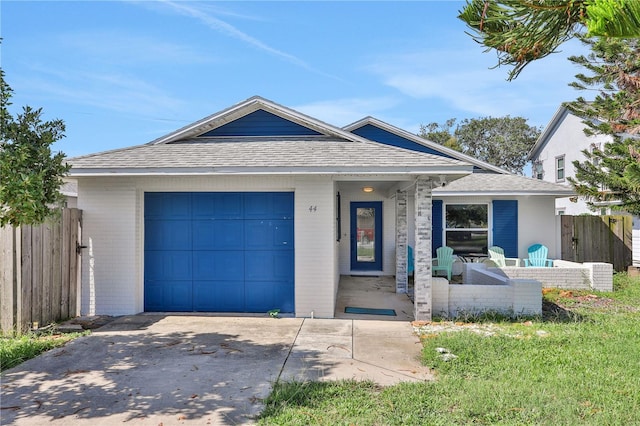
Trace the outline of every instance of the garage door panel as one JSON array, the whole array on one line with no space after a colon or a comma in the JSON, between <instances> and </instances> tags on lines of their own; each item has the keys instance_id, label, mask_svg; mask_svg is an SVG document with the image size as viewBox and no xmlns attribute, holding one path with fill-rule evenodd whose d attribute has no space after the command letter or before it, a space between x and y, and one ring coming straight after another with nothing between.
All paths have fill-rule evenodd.
<instances>
[{"instance_id":1,"label":"garage door panel","mask_svg":"<svg viewBox=\"0 0 640 426\"><path fill-rule=\"evenodd\" d=\"M170 311L193 311L193 306L192 281L172 281L165 284L165 306L167 306Z\"/></svg>"},{"instance_id":2,"label":"garage door panel","mask_svg":"<svg viewBox=\"0 0 640 426\"><path fill-rule=\"evenodd\" d=\"M275 218L280 219L285 219L289 220L293 219L294 205L294 198L293 193L278 193L273 195L272 200L272 210Z\"/></svg>"},{"instance_id":3,"label":"garage door panel","mask_svg":"<svg viewBox=\"0 0 640 426\"><path fill-rule=\"evenodd\" d=\"M193 219L242 219L244 210L242 193L195 193L193 196Z\"/></svg>"},{"instance_id":4,"label":"garage door panel","mask_svg":"<svg viewBox=\"0 0 640 426\"><path fill-rule=\"evenodd\" d=\"M269 251L247 251L245 254L245 279L248 281L293 281L294 270L293 265L293 251L283 251L279 252Z\"/></svg>"},{"instance_id":5,"label":"garage door panel","mask_svg":"<svg viewBox=\"0 0 640 426\"><path fill-rule=\"evenodd\" d=\"M193 310L192 281L190 280L185 281L171 280L149 280L145 282L145 310L152 311L166 311L187 312Z\"/></svg>"},{"instance_id":6,"label":"garage door panel","mask_svg":"<svg viewBox=\"0 0 640 426\"><path fill-rule=\"evenodd\" d=\"M293 246L293 240L294 236L293 229L293 221L289 220L246 220L245 246L247 250L291 250Z\"/></svg>"},{"instance_id":7,"label":"garage door panel","mask_svg":"<svg viewBox=\"0 0 640 426\"><path fill-rule=\"evenodd\" d=\"M253 312L265 312L274 309L278 309L283 313L290 313L294 311L293 302L293 282L289 283L285 283L277 281L257 281L251 283L250 290L247 288L246 301L246 306L248 311Z\"/></svg>"},{"instance_id":8,"label":"garage door panel","mask_svg":"<svg viewBox=\"0 0 640 426\"><path fill-rule=\"evenodd\" d=\"M276 302L281 310L282 313L294 313L294 283L292 279L290 282L282 282L274 283L273 287L275 295Z\"/></svg>"},{"instance_id":9,"label":"garage door panel","mask_svg":"<svg viewBox=\"0 0 640 426\"><path fill-rule=\"evenodd\" d=\"M292 220L279 220L274 222L273 236L274 236L272 248L277 249L292 250L294 243L294 229Z\"/></svg>"},{"instance_id":10,"label":"garage door panel","mask_svg":"<svg viewBox=\"0 0 640 426\"><path fill-rule=\"evenodd\" d=\"M245 219L293 219L293 193L247 193L245 196Z\"/></svg>"},{"instance_id":11,"label":"garage door panel","mask_svg":"<svg viewBox=\"0 0 640 426\"><path fill-rule=\"evenodd\" d=\"M192 237L194 250L212 249L243 250L244 230L243 220L197 220L193 222L193 227Z\"/></svg>"},{"instance_id":12,"label":"garage door panel","mask_svg":"<svg viewBox=\"0 0 640 426\"><path fill-rule=\"evenodd\" d=\"M169 219L173 220L184 219L191 219L191 193L179 193L171 192L169 193L145 193L145 217L149 219Z\"/></svg>"},{"instance_id":13,"label":"garage door panel","mask_svg":"<svg viewBox=\"0 0 640 426\"><path fill-rule=\"evenodd\" d=\"M193 280L237 280L244 281L244 251L237 251L201 251L193 252Z\"/></svg>"},{"instance_id":14,"label":"garage door panel","mask_svg":"<svg viewBox=\"0 0 640 426\"><path fill-rule=\"evenodd\" d=\"M152 250L190 250L192 247L192 224L190 220L152 220L145 220L145 249Z\"/></svg>"},{"instance_id":15,"label":"garage door panel","mask_svg":"<svg viewBox=\"0 0 640 426\"><path fill-rule=\"evenodd\" d=\"M243 281L222 281L194 281L194 311L207 312L245 312L245 290Z\"/></svg>"},{"instance_id":16,"label":"garage door panel","mask_svg":"<svg viewBox=\"0 0 640 426\"><path fill-rule=\"evenodd\" d=\"M147 251L145 254L145 279L154 280L188 280L192 279L192 253L189 251Z\"/></svg>"},{"instance_id":17,"label":"garage door panel","mask_svg":"<svg viewBox=\"0 0 640 426\"><path fill-rule=\"evenodd\" d=\"M246 295L246 304L247 310L255 312L266 312L273 309L280 309L280 307L276 300L273 288L273 283L268 281L262 282L252 282L250 289Z\"/></svg>"},{"instance_id":18,"label":"garage door panel","mask_svg":"<svg viewBox=\"0 0 640 426\"><path fill-rule=\"evenodd\" d=\"M271 309L279 309L283 312L294 312L294 256L293 193L145 193L145 270L145 311L265 312Z\"/></svg>"},{"instance_id":19,"label":"garage door panel","mask_svg":"<svg viewBox=\"0 0 640 426\"><path fill-rule=\"evenodd\" d=\"M164 283L158 281L150 280L145 280L145 287L144 298L145 310L158 311L164 309L164 291L163 287Z\"/></svg>"}]
</instances>

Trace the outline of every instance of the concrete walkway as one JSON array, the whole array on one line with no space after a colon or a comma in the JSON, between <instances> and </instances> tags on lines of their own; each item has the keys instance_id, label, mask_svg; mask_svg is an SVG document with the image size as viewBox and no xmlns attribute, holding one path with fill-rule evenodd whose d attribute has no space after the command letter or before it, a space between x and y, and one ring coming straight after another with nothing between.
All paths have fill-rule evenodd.
<instances>
[{"instance_id":1,"label":"concrete walkway","mask_svg":"<svg viewBox=\"0 0 640 426\"><path fill-rule=\"evenodd\" d=\"M266 318L144 314L120 318L86 336L2 373L2 424L31 425L111 425L126 422L138 425L209 424L248 424L263 408L262 402L277 380L328 380L349 378L373 380L383 385L431 379L429 371L419 363L421 346L409 322L341 319Z\"/></svg>"}]
</instances>

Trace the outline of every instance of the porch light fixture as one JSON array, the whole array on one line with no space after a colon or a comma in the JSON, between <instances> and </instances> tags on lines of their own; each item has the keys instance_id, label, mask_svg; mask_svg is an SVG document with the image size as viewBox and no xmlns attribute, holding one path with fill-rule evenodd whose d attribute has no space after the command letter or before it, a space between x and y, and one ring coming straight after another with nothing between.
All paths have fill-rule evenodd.
<instances>
[{"instance_id":1,"label":"porch light fixture","mask_svg":"<svg viewBox=\"0 0 640 426\"><path fill-rule=\"evenodd\" d=\"M371 193L374 192L374 188L369 186L367 186L362 188L363 192L367 193Z\"/></svg>"}]
</instances>

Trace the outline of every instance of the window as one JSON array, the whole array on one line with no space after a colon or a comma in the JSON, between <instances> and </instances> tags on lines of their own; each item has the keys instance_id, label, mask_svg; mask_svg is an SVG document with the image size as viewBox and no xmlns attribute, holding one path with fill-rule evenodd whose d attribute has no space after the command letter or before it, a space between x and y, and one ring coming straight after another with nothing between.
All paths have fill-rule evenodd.
<instances>
[{"instance_id":1,"label":"window","mask_svg":"<svg viewBox=\"0 0 640 426\"><path fill-rule=\"evenodd\" d=\"M539 180L542 180L544 176L543 164L542 161L538 161L534 162L532 167L533 171L533 177Z\"/></svg>"},{"instance_id":2,"label":"window","mask_svg":"<svg viewBox=\"0 0 640 426\"><path fill-rule=\"evenodd\" d=\"M448 204L445 209L446 218L445 221L445 244L454 249L454 253L460 255L486 254L488 245L489 213L489 206L486 204Z\"/></svg>"},{"instance_id":3,"label":"window","mask_svg":"<svg viewBox=\"0 0 640 426\"><path fill-rule=\"evenodd\" d=\"M565 179L565 156L563 155L564 156L556 157L556 181L559 182L563 182Z\"/></svg>"}]
</instances>

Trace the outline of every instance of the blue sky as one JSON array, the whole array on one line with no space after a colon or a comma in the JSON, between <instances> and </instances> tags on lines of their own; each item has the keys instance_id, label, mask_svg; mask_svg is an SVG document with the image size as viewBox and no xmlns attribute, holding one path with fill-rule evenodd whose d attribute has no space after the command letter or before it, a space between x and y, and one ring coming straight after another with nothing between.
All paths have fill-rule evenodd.
<instances>
[{"instance_id":1,"label":"blue sky","mask_svg":"<svg viewBox=\"0 0 640 426\"><path fill-rule=\"evenodd\" d=\"M577 41L563 45L562 52L530 65L515 82L506 82L507 69L489 69L496 64L495 52L487 53L465 33L466 26L456 18L463 1L364 2L310 2L282 1L278 2L94 1L1 1L1 66L14 93L12 111L17 112L24 105L43 108L46 119L61 118L67 125L66 137L53 148L72 156L144 143L257 94L340 127L369 115L416 133L420 124L486 116L524 116L531 125L545 126L562 101L575 99L579 94L567 85L579 71L565 57L585 52Z\"/></svg>"}]
</instances>

